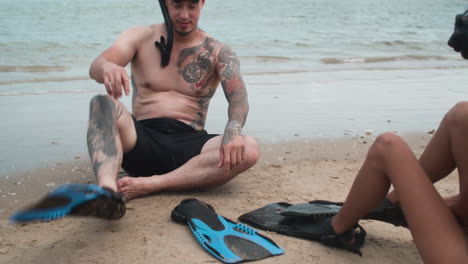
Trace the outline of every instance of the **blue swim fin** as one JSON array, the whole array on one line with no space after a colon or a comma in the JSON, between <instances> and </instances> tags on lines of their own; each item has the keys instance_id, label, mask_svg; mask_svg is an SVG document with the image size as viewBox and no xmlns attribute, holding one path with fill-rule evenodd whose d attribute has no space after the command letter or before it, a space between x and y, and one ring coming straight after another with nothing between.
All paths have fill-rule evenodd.
<instances>
[{"instance_id":1,"label":"blue swim fin","mask_svg":"<svg viewBox=\"0 0 468 264\"><path fill-rule=\"evenodd\" d=\"M174 222L187 224L200 244L210 253L217 258L225 263L236 263L244 261L250 261L262 259L271 256L284 254L284 251L270 239L260 234L255 230L241 223L236 223L217 214L210 205L195 199L184 199L172 212L171 216Z\"/></svg>"},{"instance_id":2,"label":"blue swim fin","mask_svg":"<svg viewBox=\"0 0 468 264\"><path fill-rule=\"evenodd\" d=\"M125 214L126 208L125 203L121 195L109 189L93 184L73 184L71 183L62 185L48 193L41 201L27 209L19 211L10 216L10 222L50 221L62 218L67 215L92 216L108 219L119 219Z\"/></svg>"}]
</instances>

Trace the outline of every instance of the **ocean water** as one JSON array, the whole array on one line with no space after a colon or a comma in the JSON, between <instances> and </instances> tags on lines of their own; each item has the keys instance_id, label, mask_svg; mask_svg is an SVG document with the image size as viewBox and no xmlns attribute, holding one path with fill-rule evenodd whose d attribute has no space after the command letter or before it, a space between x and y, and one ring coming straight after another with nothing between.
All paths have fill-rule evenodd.
<instances>
[{"instance_id":1,"label":"ocean water","mask_svg":"<svg viewBox=\"0 0 468 264\"><path fill-rule=\"evenodd\" d=\"M242 63L241 70L249 90L250 112L245 132L265 141L279 141L310 137L334 137L359 135L370 130L377 133L389 130L401 133L434 129L443 115L454 103L466 99L466 89L468 64L446 44L453 30L455 15L463 12L468 6L467 0L299 0L293 1L267 0L207 0L199 23L200 27L235 50ZM0 0L0 122L2 126L0 137L0 174L75 157L86 150L85 138L88 114L88 101L93 96L106 90L101 86L88 78L88 68L93 59L112 43L120 32L131 26L163 22L158 1L102 0L98 1L44 0ZM207 125L209 132L222 133L226 118L226 102L220 89L211 104ZM130 99L123 98L124 103L130 107Z\"/></svg>"},{"instance_id":2,"label":"ocean water","mask_svg":"<svg viewBox=\"0 0 468 264\"><path fill-rule=\"evenodd\" d=\"M446 43L453 29L454 16L468 7L467 0L358 0L354 1L332 0L299 0L293 1L207 0L199 26L219 40L232 46L241 58L243 73L248 75L345 70L350 69L397 69L466 67L466 63L462 62L455 53L451 53ZM163 22L158 1L102 0L98 1L46 0L24 0L18 1L0 0L2 7L0 11L0 53L0 95L48 92L52 90L30 83L68 81L65 90L77 91L78 85L73 85L72 81L87 80L87 72L90 62L101 52L110 45L120 32L133 25L144 25ZM13 90L10 85L27 83Z\"/></svg>"}]
</instances>

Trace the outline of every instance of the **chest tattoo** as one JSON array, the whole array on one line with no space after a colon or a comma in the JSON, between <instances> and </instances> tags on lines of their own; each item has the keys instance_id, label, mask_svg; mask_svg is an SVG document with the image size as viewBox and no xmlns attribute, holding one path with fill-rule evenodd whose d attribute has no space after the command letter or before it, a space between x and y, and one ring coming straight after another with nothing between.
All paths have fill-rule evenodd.
<instances>
[{"instance_id":1,"label":"chest tattoo","mask_svg":"<svg viewBox=\"0 0 468 264\"><path fill-rule=\"evenodd\" d=\"M211 38L206 38L203 44L191 48L183 49L179 55L177 66L180 70L179 72L183 77L185 81L191 84L192 89L199 90L205 88L208 84L213 75L213 65L212 61L214 57L215 45L214 46L215 41ZM191 60L190 62L186 63L187 60Z\"/></svg>"}]
</instances>

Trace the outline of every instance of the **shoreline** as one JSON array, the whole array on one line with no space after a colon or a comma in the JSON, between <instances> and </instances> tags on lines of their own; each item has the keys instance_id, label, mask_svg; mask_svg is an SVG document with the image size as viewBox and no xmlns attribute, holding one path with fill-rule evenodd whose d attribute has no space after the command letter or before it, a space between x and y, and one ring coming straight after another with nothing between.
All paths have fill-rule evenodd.
<instances>
[{"instance_id":1,"label":"shoreline","mask_svg":"<svg viewBox=\"0 0 468 264\"><path fill-rule=\"evenodd\" d=\"M24 173L40 169L45 169L60 164L68 163L79 160L86 160L89 164L89 155L87 152L85 144L77 144L66 138L62 137L57 137L47 140L51 142L41 142L34 151L39 153L33 159L21 158L30 155L27 150L28 147L24 144L19 145L20 150L15 153L13 157L16 162L5 157L4 164L3 168L0 168L0 180L4 180L5 177L14 178ZM290 142L307 141L333 140L366 138L374 136L384 132L392 132L403 136L417 134L427 134L432 133L435 129L430 129L426 131L412 132L407 132L401 133L395 130L383 130L376 133L371 129L361 129L359 131L348 129L343 129L342 136L332 137L327 137L321 133L312 137L306 137L297 132L291 130L289 138L283 138L267 139L255 137L259 143L266 144L285 144ZM85 131L83 126L83 131L82 135L68 135L72 140L81 139L80 141L85 141ZM74 151L69 152L65 152L67 147L72 147ZM82 149L82 151L76 151L77 148ZM2 158L0 158L0 163L2 163Z\"/></svg>"},{"instance_id":2,"label":"shoreline","mask_svg":"<svg viewBox=\"0 0 468 264\"><path fill-rule=\"evenodd\" d=\"M95 183L96 179L92 170L90 161L87 153L80 153L69 159L52 161L39 167L16 171L4 174L1 179L0 196L0 219L5 217L4 213L19 206L23 206L35 200L54 188L62 184L71 182L82 183ZM279 142L270 142L257 139L260 151L260 158L257 166L272 164L279 161L286 163L290 160L296 163L302 161L337 161L362 160L365 156L369 147L378 135L369 132L360 136L333 138L297 138L289 139ZM401 135L412 147L416 156L420 155L427 141L431 137L432 131L424 133L408 133ZM123 170L118 174L126 174Z\"/></svg>"},{"instance_id":3,"label":"shoreline","mask_svg":"<svg viewBox=\"0 0 468 264\"><path fill-rule=\"evenodd\" d=\"M413 131L427 132L437 127L444 113L456 103L463 100L465 77L461 69L456 68L449 70L406 70L391 72L376 70L371 74L367 71L314 72L280 75L245 75L245 82L249 89L249 100L250 110L243 133L273 143L299 139L337 137L361 135L368 131L372 131L377 134L387 131L398 131L403 134ZM86 144L86 136L89 114L89 103L94 94L104 94L105 90L101 84L88 80L69 82L17 84L18 85L2 85L2 91L25 93L43 91L60 91L60 93L35 95L0 96L0 123L6 124L0 139L0 178L17 170L32 169L65 159L72 159L87 151ZM218 88L210 103L206 123L206 129L209 133L218 134L222 133L227 120L226 110L228 106L222 89ZM125 96L120 99L127 109L131 109L131 96ZM97 91L89 92L68 93L71 91Z\"/></svg>"}]
</instances>

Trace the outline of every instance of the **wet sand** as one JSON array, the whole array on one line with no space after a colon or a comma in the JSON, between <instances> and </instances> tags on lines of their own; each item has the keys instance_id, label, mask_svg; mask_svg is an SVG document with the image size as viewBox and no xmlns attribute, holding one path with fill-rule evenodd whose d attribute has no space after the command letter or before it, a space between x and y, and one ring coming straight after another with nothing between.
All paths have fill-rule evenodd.
<instances>
[{"instance_id":1,"label":"wet sand","mask_svg":"<svg viewBox=\"0 0 468 264\"><path fill-rule=\"evenodd\" d=\"M123 219L111 222L93 218L69 217L54 222L23 225L8 224L7 216L15 210L31 203L56 186L68 182L94 182L87 156L81 155L67 161L59 162L45 168L9 175L3 180L0 195L0 263L157 263L219 263L213 257L204 251L186 227L172 222L170 218L171 211L183 199L193 197L211 204L219 214L234 220L242 214L272 202L298 203L316 199L343 201L375 135L362 136L337 139L308 139L278 144L260 142L261 157L257 165L222 187L194 191L174 192L165 192L129 201L127 214ZM363 249L363 258L345 251L326 247L318 243L268 232L262 232L279 244L285 251L284 255L263 260L257 263L408 263L422 263L407 229L373 221L360 221L368 233L367 241ZM430 138L430 133L404 135L415 153L418 157ZM452 175L435 185L442 194L452 194L458 191L458 175Z\"/></svg>"},{"instance_id":2,"label":"wet sand","mask_svg":"<svg viewBox=\"0 0 468 264\"><path fill-rule=\"evenodd\" d=\"M363 134L369 130L379 134L386 131L413 132L426 132L436 128L444 114L456 103L464 99L467 79L464 68L448 69L402 69L390 71L381 69L364 70L364 69L268 74L246 75L245 82L249 90L249 114L243 133L274 143L292 139L349 137ZM13 172L52 165L61 160L70 159L86 151L86 135L89 111L89 103L92 97L106 92L102 85L90 80L60 82L20 83L8 87L0 86L5 93L0 92L0 122L5 127L0 134L0 179ZM227 121L227 103L221 87L219 87L210 104L206 126L208 133L221 134ZM131 96L124 96L121 100L127 108L131 110Z\"/></svg>"}]
</instances>

